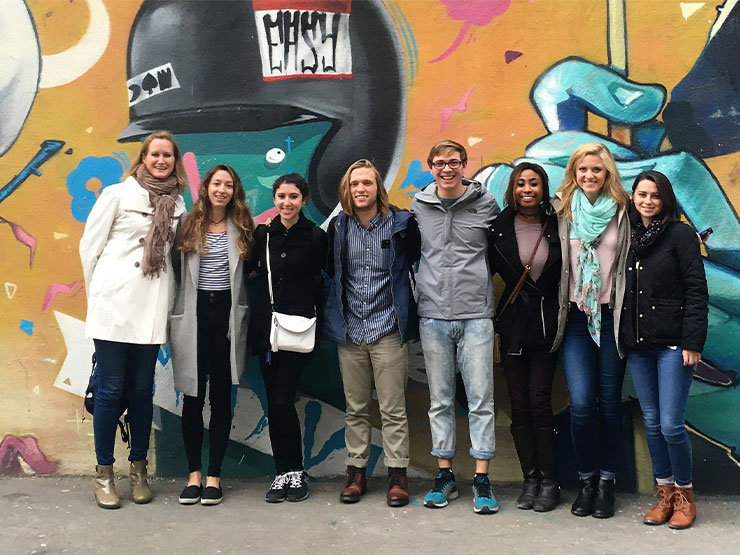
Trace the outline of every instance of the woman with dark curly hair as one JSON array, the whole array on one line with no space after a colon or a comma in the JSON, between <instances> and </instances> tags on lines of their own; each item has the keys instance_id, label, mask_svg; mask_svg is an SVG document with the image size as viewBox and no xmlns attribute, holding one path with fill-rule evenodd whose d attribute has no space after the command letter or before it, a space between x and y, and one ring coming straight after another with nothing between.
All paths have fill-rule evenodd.
<instances>
[{"instance_id":1,"label":"woman with dark curly hair","mask_svg":"<svg viewBox=\"0 0 740 555\"><path fill-rule=\"evenodd\" d=\"M177 236L177 251L173 250L173 262L179 287L170 321L170 342L175 386L184 396L182 412L182 433L189 469L189 482L178 498L181 504L217 505L223 497L220 485L221 468L229 438L232 418L231 393L246 365L249 308L245 280L245 262L253 253L253 223L239 175L227 164L218 164L209 170L201 182L197 201L179 228ZM203 432L203 410L207 383L210 406L209 441L209 465L204 489L202 484L201 455Z\"/></svg>"},{"instance_id":2,"label":"woman with dark curly hair","mask_svg":"<svg viewBox=\"0 0 740 555\"><path fill-rule=\"evenodd\" d=\"M489 235L489 259L493 273L499 273L506 285L497 310L496 330L500 330L502 359L511 403L511 430L524 478L523 490L517 501L517 508L545 512L554 509L560 501L558 475L557 440L552 409L552 386L558 355L552 347L557 328L558 296L562 259L557 230L557 219L550 207L547 174L541 166L523 161L513 169L505 196L506 207L494 222Z\"/></svg>"}]
</instances>

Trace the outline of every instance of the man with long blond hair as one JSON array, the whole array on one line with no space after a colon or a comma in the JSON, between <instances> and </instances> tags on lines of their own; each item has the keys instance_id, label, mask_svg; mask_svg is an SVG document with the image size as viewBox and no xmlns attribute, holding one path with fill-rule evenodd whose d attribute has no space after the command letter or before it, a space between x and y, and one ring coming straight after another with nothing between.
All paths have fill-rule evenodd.
<instances>
[{"instance_id":1,"label":"man with long blond hair","mask_svg":"<svg viewBox=\"0 0 740 555\"><path fill-rule=\"evenodd\" d=\"M328 272L332 279L325 315L325 331L337 344L346 401L345 441L347 449L347 482L339 497L343 503L356 503L367 490L366 474L370 453L372 428L370 417L373 383L375 383L382 427L383 444L389 484L387 503L391 507L405 506L409 500L407 469L409 462L409 436L405 397L408 369L408 341L418 339L418 321L409 272L411 262L418 259L419 243L418 227L407 211L391 206L380 174L370 161L362 159L353 163L346 171L339 185L339 197L343 211L329 223L329 255Z\"/></svg>"}]
</instances>

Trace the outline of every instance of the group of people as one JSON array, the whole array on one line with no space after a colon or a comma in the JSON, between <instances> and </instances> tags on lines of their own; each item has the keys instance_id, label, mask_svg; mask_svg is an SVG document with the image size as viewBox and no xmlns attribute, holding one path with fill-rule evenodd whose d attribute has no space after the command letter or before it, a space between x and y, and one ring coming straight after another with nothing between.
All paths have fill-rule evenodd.
<instances>
[{"instance_id":1,"label":"group of people","mask_svg":"<svg viewBox=\"0 0 740 555\"><path fill-rule=\"evenodd\" d=\"M388 478L387 505L396 507L408 504L409 433L406 406L409 341L421 339L430 396L429 424L438 473L422 503L429 508L443 508L459 494L452 463L456 454L455 403L459 372L464 387L475 472L472 482L474 512L489 515L499 509L487 471L496 452L493 389L494 351L500 352L511 403L511 431L524 478L516 507L545 513L559 505L558 442L550 397L560 350L570 398L571 435L581 486L570 511L575 515L608 518L614 515L616 474L623 447L621 393L627 363L642 409L659 499L643 522L686 529L697 517L693 497L691 444L682 421L691 379L706 337L708 294L697 234L681 220L670 181L658 171L643 171L634 181L631 198L624 190L611 152L602 143L581 144L570 157L561 186L551 199L547 173L537 164L523 161L512 170L503 211L480 183L463 177L468 162L465 147L449 139L434 144L426 160L435 181L416 194L408 211L391 205L380 173L364 158L349 166L337 188L341 210L324 232L302 214L310 189L300 174L283 175L272 185L276 216L255 228L238 174L222 163L207 171L189 215L180 196L185 184L182 158L172 135L163 131L149 135L123 183L105 188L90 214L80 246L88 299L87 336L94 338L101 383L95 399L96 501L103 508L120 507L113 478L113 445L122 396L126 395L131 426L130 478L134 503L150 502L146 460L151 426L153 377L159 346L169 338L175 386L182 394L182 434L189 471L188 482L178 500L183 504L216 505L224 498L219 479L232 422L232 389L245 367L249 348L258 357L266 390L270 436L276 473L265 498L267 502L302 501L309 493L295 400L300 376L313 354L275 346L276 313L316 319L314 351L322 333L336 343L346 402L345 434L347 478L339 499L344 503L357 503L366 492L372 430L371 409L376 391ZM203 410L207 390L210 404L208 467L204 483L202 470ZM493 275L497 273L506 285L495 308ZM332 279L325 295L324 272Z\"/></svg>"}]
</instances>

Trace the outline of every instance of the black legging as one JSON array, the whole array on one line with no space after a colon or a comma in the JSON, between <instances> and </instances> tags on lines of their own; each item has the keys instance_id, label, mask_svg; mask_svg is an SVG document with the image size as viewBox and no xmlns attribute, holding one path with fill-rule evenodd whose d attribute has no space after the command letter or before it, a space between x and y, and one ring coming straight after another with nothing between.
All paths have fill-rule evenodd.
<instances>
[{"instance_id":1,"label":"black legging","mask_svg":"<svg viewBox=\"0 0 740 555\"><path fill-rule=\"evenodd\" d=\"M310 353L297 353L285 351L269 352L270 362L267 362L267 353L260 354L259 359L267 396L269 432L277 474L293 471L303 470L303 456L300 424L295 406L296 393L302 371L310 359Z\"/></svg>"},{"instance_id":2,"label":"black legging","mask_svg":"<svg viewBox=\"0 0 740 555\"><path fill-rule=\"evenodd\" d=\"M503 352L503 362L510 399L512 427L516 428L526 426L538 429L554 429L554 421L551 399L553 379L558 357L558 353L550 353L548 349L523 348L520 356L506 354L505 346Z\"/></svg>"},{"instance_id":3,"label":"black legging","mask_svg":"<svg viewBox=\"0 0 740 555\"><path fill-rule=\"evenodd\" d=\"M222 464L228 443L232 419L231 401L232 383L230 361L230 341L228 336L231 301L230 291L206 291L198 290L197 314L198 396L184 396L182 415L182 433L190 473L201 470L201 455L203 435L203 411L207 377L209 385L209 400L211 411L209 427L209 457L208 476L220 477Z\"/></svg>"}]
</instances>

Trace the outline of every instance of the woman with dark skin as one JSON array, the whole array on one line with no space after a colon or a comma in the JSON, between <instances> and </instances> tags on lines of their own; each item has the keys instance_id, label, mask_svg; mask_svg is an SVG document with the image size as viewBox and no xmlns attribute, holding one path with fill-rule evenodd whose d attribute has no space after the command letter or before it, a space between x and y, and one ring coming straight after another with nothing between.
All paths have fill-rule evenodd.
<instances>
[{"instance_id":1,"label":"woman with dark skin","mask_svg":"<svg viewBox=\"0 0 740 555\"><path fill-rule=\"evenodd\" d=\"M557 328L558 296L561 268L561 255L557 230L557 219L550 207L547 173L537 164L522 162L513 169L505 196L507 206L495 220L489 238L489 259L493 273L498 273L506 285L497 310L498 319L496 328L501 334L501 351L511 404L511 430L524 478L523 490L517 501L517 508L545 512L554 509L560 501L558 478L557 440L551 402L553 379L559 353L552 348ZM531 258L531 267L517 296L505 306Z\"/></svg>"},{"instance_id":2,"label":"woman with dark skin","mask_svg":"<svg viewBox=\"0 0 740 555\"><path fill-rule=\"evenodd\" d=\"M323 323L324 289L322 273L326 268L328 246L326 233L305 217L302 210L308 199L309 186L299 174L288 174L278 178L273 185L273 199L279 214L268 224L258 226L255 232L255 262L259 292L255 295L249 341L259 359L267 395L269 432L277 474L266 495L266 502L301 501L308 497L308 476L304 468L300 425L295 406L296 393L302 371L309 362L313 354L280 350L272 352L269 337L272 311L309 318L317 316L315 349L319 346L319 332ZM273 306L271 310L267 268L268 240L270 272L273 295Z\"/></svg>"},{"instance_id":3,"label":"woman with dark skin","mask_svg":"<svg viewBox=\"0 0 740 555\"><path fill-rule=\"evenodd\" d=\"M630 217L632 224L631 246L627 262L627 284L621 337L628 349L628 365L643 414L648 447L652 459L658 502L644 517L644 524L657 525L667 522L672 529L690 528L696 517L692 481L692 457L691 444L684 423L684 412L695 367L700 359L707 332L708 298L707 284L697 235L690 226L681 222L677 203L670 181L659 171L647 171L638 175L634 181Z\"/></svg>"}]
</instances>

